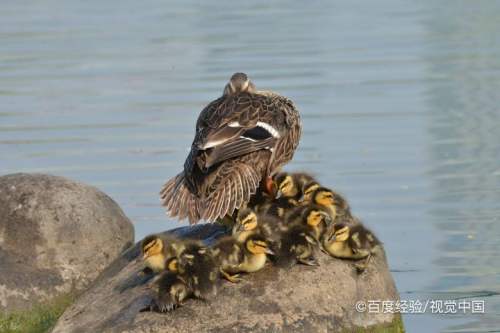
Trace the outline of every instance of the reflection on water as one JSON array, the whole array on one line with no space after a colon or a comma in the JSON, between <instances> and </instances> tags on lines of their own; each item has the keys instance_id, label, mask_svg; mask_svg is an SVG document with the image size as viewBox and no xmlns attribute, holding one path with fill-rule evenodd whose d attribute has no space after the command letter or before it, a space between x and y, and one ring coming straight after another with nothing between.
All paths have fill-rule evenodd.
<instances>
[{"instance_id":1,"label":"reflection on water","mask_svg":"<svg viewBox=\"0 0 500 333\"><path fill-rule=\"evenodd\" d=\"M192 139L195 119L205 103L219 96L227 79L235 71L247 71L260 88L276 90L292 98L303 112L304 134L299 150L289 169L313 170L321 180L348 196L354 211L383 239L402 299L452 298L475 297L487 300L487 316L408 315L404 318L409 332L438 331L471 332L496 330L500 319L498 239L499 189L500 168L497 161L500 145L498 130L500 78L499 6L492 2L461 2L419 3L403 1L351 2L339 5L333 3L249 2L235 6L228 3L195 4L190 2L120 1L120 6L93 0L80 3L52 0L44 2L30 1L3 3L0 30L0 174L23 171L55 173L96 185L116 199L136 225L137 239L149 233L181 225L165 217L157 196L162 183L180 170Z\"/></svg>"},{"instance_id":2,"label":"reflection on water","mask_svg":"<svg viewBox=\"0 0 500 333\"><path fill-rule=\"evenodd\" d=\"M500 47L498 33L500 26L500 3L490 3L486 6L476 6L468 1L458 6L437 6L426 22L429 44L426 57L430 71L443 79L429 84L427 95L429 107L428 128L429 138L428 142L430 163L428 176L432 181L432 205L429 210L436 231L443 236L443 240L436 249L440 254L434 258L434 264L440 269L440 274L431 285L430 290L449 292L450 296L486 300L487 315L469 318L460 325L453 325L448 330L459 332L490 332L500 329L500 258L497 254L499 250L500 230L500 175L499 171L500 133L498 126L500 122ZM448 20L442 20L442 12L446 13Z\"/></svg>"}]
</instances>

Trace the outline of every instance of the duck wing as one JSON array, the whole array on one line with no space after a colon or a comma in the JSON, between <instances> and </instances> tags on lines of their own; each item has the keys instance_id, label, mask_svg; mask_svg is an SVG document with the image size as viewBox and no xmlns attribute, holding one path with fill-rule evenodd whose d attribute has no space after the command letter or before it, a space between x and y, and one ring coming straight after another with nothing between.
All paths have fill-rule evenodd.
<instances>
[{"instance_id":1,"label":"duck wing","mask_svg":"<svg viewBox=\"0 0 500 333\"><path fill-rule=\"evenodd\" d=\"M284 97L276 94L259 92L260 93L241 93L222 97L212 102L201 112L196 125L196 133L188 156L184 164L184 171L166 183L161 192L162 203L172 217L177 216L181 219L187 216L192 224L202 219L211 221L229 214L250 200L251 195L255 193L261 179L266 176L271 175L280 167L291 159L300 137L300 117L292 102Z\"/></svg>"},{"instance_id":2,"label":"duck wing","mask_svg":"<svg viewBox=\"0 0 500 333\"><path fill-rule=\"evenodd\" d=\"M247 94L242 94L228 97L217 105L210 105L206 107L212 112L202 112L197 125L197 134L192 145L191 153L185 164L185 172L191 171L195 163L201 171L205 171L216 164L232 158L242 156L261 149L272 149L280 137L280 129L264 119L267 113L274 113L266 106L270 99L264 96Z\"/></svg>"},{"instance_id":3,"label":"duck wing","mask_svg":"<svg viewBox=\"0 0 500 333\"><path fill-rule=\"evenodd\" d=\"M220 165L215 172L212 173L207 181L208 185L205 191L206 198L204 201L203 209L200 215L203 220L212 221L223 217L227 214L231 215L234 211L250 200L251 196L255 194L267 165L265 161L267 161L271 153L269 151L261 150L244 156L240 159L229 161Z\"/></svg>"}]
</instances>

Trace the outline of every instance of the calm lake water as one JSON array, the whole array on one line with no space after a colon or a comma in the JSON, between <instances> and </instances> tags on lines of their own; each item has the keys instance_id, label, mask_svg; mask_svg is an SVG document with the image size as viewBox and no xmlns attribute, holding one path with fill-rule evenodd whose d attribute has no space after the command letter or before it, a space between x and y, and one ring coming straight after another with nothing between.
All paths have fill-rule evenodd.
<instances>
[{"instance_id":1,"label":"calm lake water","mask_svg":"<svg viewBox=\"0 0 500 333\"><path fill-rule=\"evenodd\" d=\"M146 234L182 225L165 217L157 195L163 183L181 169L194 133L194 123L202 107L221 94L224 85L234 71L247 71L259 88L272 89L292 98L302 111L304 130L302 142L289 170L308 170L348 197L355 213L382 238L397 285L403 300L485 300L486 314L456 315L418 314L404 316L407 332L500 332L500 30L500 2L491 1L351 1L340 4L314 2L256 1L197 4L193 2L135 1L106 2L93 0L83 2L26 0L4 2L0 11L0 174L19 172L40 172L61 175L97 186L114 198L135 223L137 240Z\"/></svg>"}]
</instances>

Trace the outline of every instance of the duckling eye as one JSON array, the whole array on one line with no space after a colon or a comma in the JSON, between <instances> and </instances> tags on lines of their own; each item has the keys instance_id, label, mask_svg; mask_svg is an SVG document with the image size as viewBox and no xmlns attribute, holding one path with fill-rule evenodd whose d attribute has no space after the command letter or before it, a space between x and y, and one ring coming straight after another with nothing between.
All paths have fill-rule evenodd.
<instances>
[{"instance_id":1,"label":"duckling eye","mask_svg":"<svg viewBox=\"0 0 500 333\"><path fill-rule=\"evenodd\" d=\"M267 246L268 245L264 242L260 241L255 241L254 244L255 246L260 247L266 248Z\"/></svg>"},{"instance_id":2,"label":"duckling eye","mask_svg":"<svg viewBox=\"0 0 500 333\"><path fill-rule=\"evenodd\" d=\"M148 252L152 247L156 245L157 241L155 240L151 241L151 242L146 244L143 249L144 252Z\"/></svg>"},{"instance_id":3,"label":"duckling eye","mask_svg":"<svg viewBox=\"0 0 500 333\"><path fill-rule=\"evenodd\" d=\"M290 182L288 181L283 181L285 182L281 183L279 188L281 189L279 190L283 190L289 187L290 186Z\"/></svg>"}]
</instances>

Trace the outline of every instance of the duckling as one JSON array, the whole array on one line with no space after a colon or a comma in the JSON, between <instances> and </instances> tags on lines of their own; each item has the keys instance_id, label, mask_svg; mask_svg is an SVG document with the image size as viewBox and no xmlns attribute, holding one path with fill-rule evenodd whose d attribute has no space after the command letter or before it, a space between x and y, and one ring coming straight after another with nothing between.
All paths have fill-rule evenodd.
<instances>
[{"instance_id":1,"label":"duckling","mask_svg":"<svg viewBox=\"0 0 500 333\"><path fill-rule=\"evenodd\" d=\"M147 310L161 312L168 312L173 310L180 306L184 300L188 298L193 294L187 283L176 273L166 271L162 273L157 281L158 291L157 297L153 301L149 307L143 310Z\"/></svg>"},{"instance_id":2,"label":"duckling","mask_svg":"<svg viewBox=\"0 0 500 333\"><path fill-rule=\"evenodd\" d=\"M300 140L302 128L299 111L291 100L274 92L257 90L248 76L243 73L235 73L230 79L222 96L209 103L201 112L197 120L194 140L181 172L167 181L160 193L162 204L170 215L181 219L188 218L191 224L204 220L211 222L233 213L235 209L240 209L248 202L262 182L269 191L272 176L278 172L280 168L291 160Z\"/></svg>"},{"instance_id":3,"label":"duckling","mask_svg":"<svg viewBox=\"0 0 500 333\"><path fill-rule=\"evenodd\" d=\"M208 249L203 243L197 241L185 240L182 252L167 260L166 265L166 269L171 272L178 274L187 285L195 297L202 299L208 299L216 295L217 291L218 268L213 257Z\"/></svg>"},{"instance_id":4,"label":"duckling","mask_svg":"<svg viewBox=\"0 0 500 333\"><path fill-rule=\"evenodd\" d=\"M349 225L342 223L334 223L329 229L322 242L322 246L325 251L332 256L338 258L358 260L365 259L363 264L356 264L356 267L359 273L363 272L369 263L371 256L380 251L381 249L381 243L374 234L360 223L355 225Z\"/></svg>"},{"instance_id":5,"label":"duckling","mask_svg":"<svg viewBox=\"0 0 500 333\"><path fill-rule=\"evenodd\" d=\"M232 229L232 234L240 243L244 243L247 238L252 235L258 235L266 239L267 242L272 251L275 252L279 249L280 243L280 234L288 228L281 220L273 216L266 214L260 214L249 208L244 209L239 211Z\"/></svg>"},{"instance_id":6,"label":"duckling","mask_svg":"<svg viewBox=\"0 0 500 333\"><path fill-rule=\"evenodd\" d=\"M311 231L311 233L314 237L318 242L323 236L328 227L331 225L332 221L331 217L329 213L324 207L317 205L312 204L307 206L299 207L292 212L287 217L287 223L292 224L301 224L308 227Z\"/></svg>"},{"instance_id":7,"label":"duckling","mask_svg":"<svg viewBox=\"0 0 500 333\"><path fill-rule=\"evenodd\" d=\"M341 220L352 224L354 223L354 219L351 214L349 205L347 201L344 197L328 188L324 187L319 187L311 194L312 203L324 207L328 212L333 222L336 222Z\"/></svg>"},{"instance_id":8,"label":"duckling","mask_svg":"<svg viewBox=\"0 0 500 333\"><path fill-rule=\"evenodd\" d=\"M283 197L288 199L290 203L296 206L298 205L298 201L302 195L302 190L305 184L312 182L317 183L317 181L310 175L306 173L293 173L281 172L274 177L274 181L276 185L276 199Z\"/></svg>"},{"instance_id":9,"label":"duckling","mask_svg":"<svg viewBox=\"0 0 500 333\"><path fill-rule=\"evenodd\" d=\"M161 235L156 234L145 237L141 243L141 249L146 268L142 271L144 274L157 273L165 270L165 264L168 259L175 256L182 251L184 244L173 236Z\"/></svg>"},{"instance_id":10,"label":"duckling","mask_svg":"<svg viewBox=\"0 0 500 333\"><path fill-rule=\"evenodd\" d=\"M321 186L317 181L313 180L306 182L302 185L301 191L302 195L299 199L299 201L298 201L300 205L306 205L310 203L311 203L312 196L313 192Z\"/></svg>"},{"instance_id":11,"label":"duckling","mask_svg":"<svg viewBox=\"0 0 500 333\"><path fill-rule=\"evenodd\" d=\"M241 244L236 238L231 236L227 236L222 238L212 247L211 252L218 264L221 275L229 281L235 283L240 281L239 274L243 272L248 273L256 272L264 267L266 263L268 254L273 255L274 253L269 247L266 239L258 235L251 235Z\"/></svg>"},{"instance_id":12,"label":"duckling","mask_svg":"<svg viewBox=\"0 0 500 333\"><path fill-rule=\"evenodd\" d=\"M285 267L290 267L297 262L311 266L317 266L319 265L315 256L318 248L318 242L312 229L308 226L301 223L292 225L288 231L283 234L280 252L279 253L277 262L278 266Z\"/></svg>"}]
</instances>

